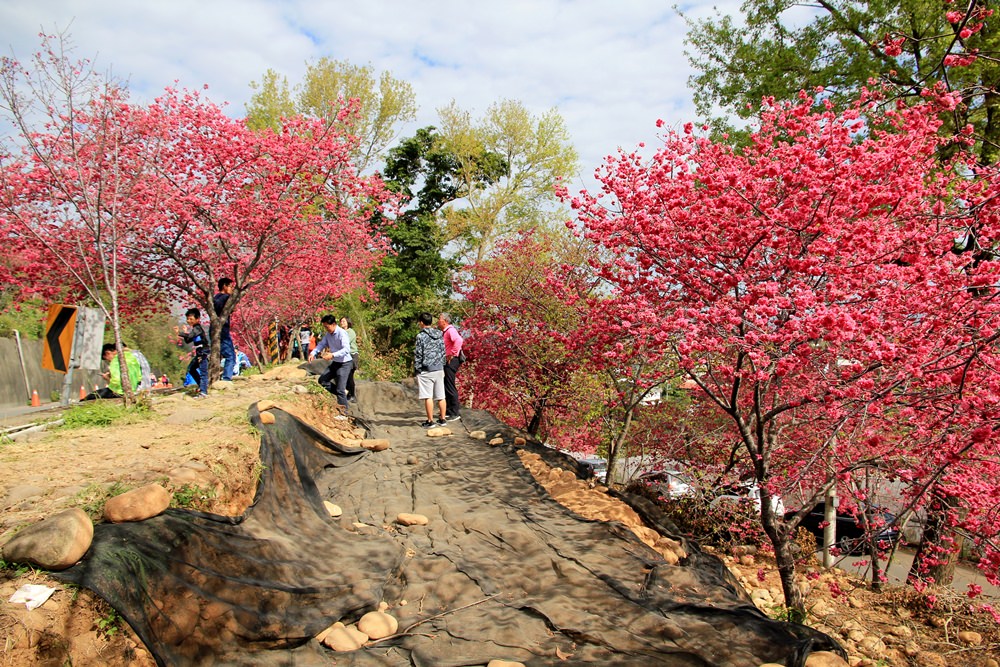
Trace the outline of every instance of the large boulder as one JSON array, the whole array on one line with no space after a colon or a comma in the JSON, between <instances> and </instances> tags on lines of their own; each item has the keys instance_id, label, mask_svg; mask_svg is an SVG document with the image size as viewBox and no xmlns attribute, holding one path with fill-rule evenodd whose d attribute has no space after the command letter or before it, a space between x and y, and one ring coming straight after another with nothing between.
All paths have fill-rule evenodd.
<instances>
[{"instance_id":1,"label":"large boulder","mask_svg":"<svg viewBox=\"0 0 1000 667\"><path fill-rule=\"evenodd\" d=\"M395 634L398 628L398 621L392 616L382 611L373 611L367 613L358 621L357 626L359 630L373 640L381 639Z\"/></svg>"},{"instance_id":2,"label":"large boulder","mask_svg":"<svg viewBox=\"0 0 1000 667\"><path fill-rule=\"evenodd\" d=\"M11 562L29 563L50 570L64 570L79 561L90 547L93 537L93 523L85 512L77 507L56 514L22 530L2 547L2 559Z\"/></svg>"},{"instance_id":3,"label":"large boulder","mask_svg":"<svg viewBox=\"0 0 1000 667\"><path fill-rule=\"evenodd\" d=\"M115 523L130 521L139 521L159 515L168 508L171 500L171 494L163 487L157 484L151 484L132 490L110 499L105 503L104 512L104 518L109 521Z\"/></svg>"}]
</instances>

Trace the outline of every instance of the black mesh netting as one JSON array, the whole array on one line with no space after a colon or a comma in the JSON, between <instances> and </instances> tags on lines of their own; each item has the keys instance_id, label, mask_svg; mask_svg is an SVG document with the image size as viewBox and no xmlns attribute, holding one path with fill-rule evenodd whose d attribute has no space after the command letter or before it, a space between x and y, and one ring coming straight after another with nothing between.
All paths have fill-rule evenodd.
<instances>
[{"instance_id":1,"label":"black mesh netting","mask_svg":"<svg viewBox=\"0 0 1000 667\"><path fill-rule=\"evenodd\" d=\"M484 665L494 658L531 664L688 665L753 666L768 662L800 666L810 650L841 650L832 639L804 626L771 620L755 608L721 561L686 543L689 558L671 566L619 524L586 520L557 504L529 474L510 445L494 447L467 435L478 428L512 441L513 432L483 411L466 411L450 437L433 438L417 426L424 413L410 387L386 383L358 383L359 407L352 407L352 416L375 437L389 437L392 447L379 453L340 447L313 428L281 410L272 410L277 422L264 426L254 406L248 417L263 433L260 454L264 471L253 505L239 518L176 510L143 522L97 525L92 548L82 562L57 576L95 590L125 617L161 664L390 665ZM399 622L400 634L351 653L333 653L312 638L338 619L349 625L384 601ZM394 523L400 512L419 513L430 518L428 526L405 528ZM527 446L551 460L562 455L530 442ZM641 513L664 529L654 506L644 506ZM342 507L342 518L330 518L324 499Z\"/></svg>"}]
</instances>

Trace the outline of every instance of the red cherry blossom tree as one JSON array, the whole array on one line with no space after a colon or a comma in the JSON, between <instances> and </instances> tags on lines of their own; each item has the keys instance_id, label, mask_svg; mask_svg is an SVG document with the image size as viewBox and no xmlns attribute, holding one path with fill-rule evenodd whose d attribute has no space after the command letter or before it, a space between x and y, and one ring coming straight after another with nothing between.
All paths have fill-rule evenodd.
<instances>
[{"instance_id":1,"label":"red cherry blossom tree","mask_svg":"<svg viewBox=\"0 0 1000 667\"><path fill-rule=\"evenodd\" d=\"M470 332L469 345L475 372L464 374L479 402L505 419L554 446L587 453L598 448L607 454L609 479L615 479L616 462L627 450L634 420L648 393L677 373L675 365L664 362L670 351L649 325L658 318L655 312L632 307L608 291L589 266L590 245L534 230L501 242L487 261L480 263L464 293L471 309L462 326Z\"/></svg>"},{"instance_id":2,"label":"red cherry blossom tree","mask_svg":"<svg viewBox=\"0 0 1000 667\"><path fill-rule=\"evenodd\" d=\"M775 551L788 607L803 609L790 546L800 520L831 488L850 487L865 469L892 475L910 460L910 441L942 444L942 417L925 415L928 398L940 394L942 370L985 352L974 341L993 341L1000 321L991 300L981 299L973 289L996 285L996 263L987 255L974 262L950 251L956 238L975 225L981 238L992 237L992 219L971 211L955 191L973 188L968 172L937 161L939 107L957 103L950 94L915 108L879 109L875 95L840 113L805 94L796 104L766 103L750 146L740 152L697 135L692 125L665 135L663 146L647 161L632 153L608 159L601 177L602 192L574 198L580 233L601 248L600 272L637 311L660 313L647 336L671 342L675 359L730 421L741 446L747 471L761 488L761 523ZM803 509L786 521L774 511L770 497L795 487L805 490ZM968 437L956 433L944 458L962 459ZM973 407L968 401L950 407L959 413ZM994 442L992 430L976 437ZM889 437L903 427L907 438Z\"/></svg>"},{"instance_id":3,"label":"red cherry blossom tree","mask_svg":"<svg viewBox=\"0 0 1000 667\"><path fill-rule=\"evenodd\" d=\"M218 106L202 99L196 92L170 91L137 114L135 121L143 129L142 150L156 166L155 174L143 180L131 198L137 233L128 247L132 271L172 294L200 305L210 319L212 377L219 376L219 328L248 293L277 294L282 286L298 286L287 297L301 296L300 308L309 308L317 294L339 296L365 283L368 272L386 250L384 240L372 230L371 219L377 210L388 214L392 198L377 176L359 177L349 159L355 138L341 134L338 128L349 122L354 110L349 105L338 111L338 125L306 118L286 118L279 130L249 130L244 121L228 118ZM233 278L235 290L221 313L216 314L211 302L219 277Z\"/></svg>"},{"instance_id":4,"label":"red cherry blossom tree","mask_svg":"<svg viewBox=\"0 0 1000 667\"><path fill-rule=\"evenodd\" d=\"M122 242L133 232L134 218L127 212L138 185L150 167L133 149L135 140L126 93L110 76L97 73L88 62L71 60L71 46L66 37L41 35L41 50L27 66L11 58L0 59L0 100L4 119L13 126L14 133L0 150L0 227L8 252L18 255L16 270L12 275L29 291L85 297L105 314L113 331L123 378L128 376L122 351L122 313L135 305L129 302L131 276L127 270L127 259L121 254ZM132 402L132 389L127 382L123 384L126 404Z\"/></svg>"},{"instance_id":5,"label":"red cherry blossom tree","mask_svg":"<svg viewBox=\"0 0 1000 667\"><path fill-rule=\"evenodd\" d=\"M568 449L591 451L597 446L596 429L589 415L593 395L601 389L589 378L571 346L572 333L586 315L586 294L594 288L595 278L587 275L585 257L576 241L566 245L540 232L529 232L500 242L485 261L481 261L470 282L459 287L468 305L461 327L468 333L465 346L469 356L468 369L462 373L463 390L474 397L475 404L493 412L501 419L553 445Z\"/></svg>"}]
</instances>

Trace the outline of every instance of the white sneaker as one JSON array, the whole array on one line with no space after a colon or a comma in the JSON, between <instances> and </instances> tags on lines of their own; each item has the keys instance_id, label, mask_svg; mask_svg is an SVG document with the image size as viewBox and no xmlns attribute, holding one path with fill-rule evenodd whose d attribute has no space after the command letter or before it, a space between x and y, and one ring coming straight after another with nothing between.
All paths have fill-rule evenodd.
<instances>
[{"instance_id":1,"label":"white sneaker","mask_svg":"<svg viewBox=\"0 0 1000 667\"><path fill-rule=\"evenodd\" d=\"M447 416L446 419L449 423L450 422L461 420L461 416L459 415L454 415L450 416Z\"/></svg>"}]
</instances>

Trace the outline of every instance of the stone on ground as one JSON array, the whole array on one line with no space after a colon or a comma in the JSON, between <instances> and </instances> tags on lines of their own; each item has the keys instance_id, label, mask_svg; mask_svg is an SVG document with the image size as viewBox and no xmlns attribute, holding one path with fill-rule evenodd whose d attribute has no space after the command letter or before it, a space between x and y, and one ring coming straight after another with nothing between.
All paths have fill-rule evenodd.
<instances>
[{"instance_id":1,"label":"stone on ground","mask_svg":"<svg viewBox=\"0 0 1000 667\"><path fill-rule=\"evenodd\" d=\"M73 508L58 513L22 530L3 546L1 551L3 560L10 562L19 562L33 564L49 570L64 570L79 561L89 548L93 538L93 524L85 512L78 508Z\"/></svg>"},{"instance_id":2,"label":"stone on ground","mask_svg":"<svg viewBox=\"0 0 1000 667\"><path fill-rule=\"evenodd\" d=\"M365 634L371 639L381 639L395 634L398 628L398 621L392 616L382 611L374 611L366 614L358 621L357 626L359 630Z\"/></svg>"},{"instance_id":3,"label":"stone on ground","mask_svg":"<svg viewBox=\"0 0 1000 667\"><path fill-rule=\"evenodd\" d=\"M134 489L112 498L105 503L104 512L104 518L113 523L117 523L129 521L140 521L160 514L168 508L171 500L171 494L164 488L158 484L150 484Z\"/></svg>"}]
</instances>

